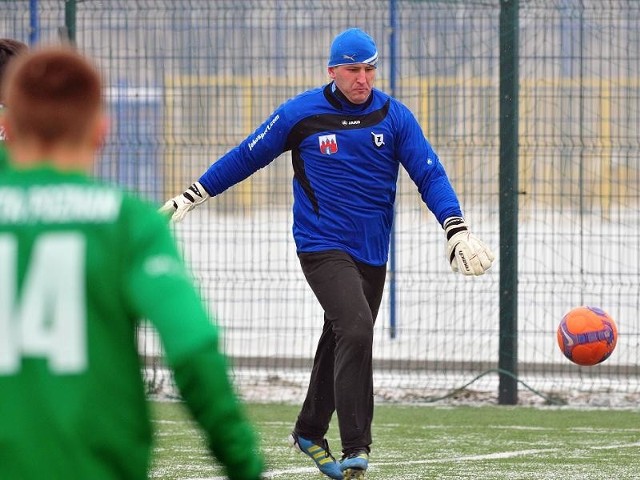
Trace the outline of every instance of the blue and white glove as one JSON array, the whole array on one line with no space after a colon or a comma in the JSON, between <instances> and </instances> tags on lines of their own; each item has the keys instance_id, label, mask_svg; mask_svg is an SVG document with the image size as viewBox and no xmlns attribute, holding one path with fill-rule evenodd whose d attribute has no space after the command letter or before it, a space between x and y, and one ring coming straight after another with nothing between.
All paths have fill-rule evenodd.
<instances>
[{"instance_id":1,"label":"blue and white glove","mask_svg":"<svg viewBox=\"0 0 640 480\"><path fill-rule=\"evenodd\" d=\"M179 222L183 220L187 213L193 209L196 206L206 201L210 196L204 188L199 182L195 182L183 193L167 201L159 210L159 212L167 216L171 216L171 220L175 222Z\"/></svg>"},{"instance_id":2,"label":"blue and white glove","mask_svg":"<svg viewBox=\"0 0 640 480\"><path fill-rule=\"evenodd\" d=\"M454 272L460 272L465 275L482 275L489 269L495 259L494 255L487 245L469 232L468 227L464 219L460 217L450 217L444 221L444 228L446 236L446 254L451 267Z\"/></svg>"}]
</instances>

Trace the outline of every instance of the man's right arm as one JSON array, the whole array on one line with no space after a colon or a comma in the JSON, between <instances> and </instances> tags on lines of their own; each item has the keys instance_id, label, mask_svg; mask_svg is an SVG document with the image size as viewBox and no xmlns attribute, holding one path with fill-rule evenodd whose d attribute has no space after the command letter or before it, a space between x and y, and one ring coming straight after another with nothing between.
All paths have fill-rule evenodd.
<instances>
[{"instance_id":1,"label":"man's right arm","mask_svg":"<svg viewBox=\"0 0 640 480\"><path fill-rule=\"evenodd\" d=\"M176 196L169 200L161 207L160 212L177 222L182 220L188 212L211 197L218 195L234 185L240 182L267 165L284 152L287 137L289 128L285 119L284 109L281 105L267 120L237 146L233 148L211 165L197 181L181 194Z\"/></svg>"}]
</instances>

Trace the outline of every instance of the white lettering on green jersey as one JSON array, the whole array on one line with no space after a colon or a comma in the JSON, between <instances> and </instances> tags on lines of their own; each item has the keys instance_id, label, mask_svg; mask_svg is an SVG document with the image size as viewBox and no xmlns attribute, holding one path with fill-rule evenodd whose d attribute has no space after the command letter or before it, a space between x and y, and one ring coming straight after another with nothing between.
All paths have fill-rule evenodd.
<instances>
[{"instance_id":1,"label":"white lettering on green jersey","mask_svg":"<svg viewBox=\"0 0 640 480\"><path fill-rule=\"evenodd\" d=\"M0 375L17 373L20 369L22 358L47 358L51 372L59 374L80 373L87 368L85 277L85 261L86 241L83 235L77 232L53 232L41 235L33 246L21 290L18 286L18 240L13 234L0 234L0 332Z\"/></svg>"},{"instance_id":2,"label":"white lettering on green jersey","mask_svg":"<svg viewBox=\"0 0 640 480\"><path fill-rule=\"evenodd\" d=\"M101 223L115 220L120 210L121 194L113 189L103 189L82 185L71 185L67 184L58 186L35 186L26 188L6 187L0 187L0 223L14 224L37 223L43 222L52 224L77 222L86 223Z\"/></svg>"}]
</instances>

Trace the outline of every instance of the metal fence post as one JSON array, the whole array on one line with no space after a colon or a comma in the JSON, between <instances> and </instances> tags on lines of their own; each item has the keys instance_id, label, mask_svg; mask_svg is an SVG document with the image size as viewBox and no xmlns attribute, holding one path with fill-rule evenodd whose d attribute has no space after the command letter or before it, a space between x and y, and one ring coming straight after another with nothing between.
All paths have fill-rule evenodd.
<instances>
[{"instance_id":1,"label":"metal fence post","mask_svg":"<svg viewBox=\"0 0 640 480\"><path fill-rule=\"evenodd\" d=\"M39 36L39 27L38 4L38 0L30 0L29 6L30 10L29 13L30 18L29 37L29 45L33 46L37 43Z\"/></svg>"},{"instance_id":2,"label":"metal fence post","mask_svg":"<svg viewBox=\"0 0 640 480\"><path fill-rule=\"evenodd\" d=\"M392 226L390 242L389 263L389 334L392 339L396 337L397 332L396 297L396 287L397 283L396 276L396 231L395 227L396 223L394 220ZM396 96L397 70L397 4L396 0L390 0L389 4L390 22L389 48L390 54L390 95ZM395 205L394 207L394 216L395 214Z\"/></svg>"},{"instance_id":3,"label":"metal fence post","mask_svg":"<svg viewBox=\"0 0 640 480\"><path fill-rule=\"evenodd\" d=\"M76 0L65 0L65 18L66 38L70 44L75 45L76 43Z\"/></svg>"},{"instance_id":4,"label":"metal fence post","mask_svg":"<svg viewBox=\"0 0 640 480\"><path fill-rule=\"evenodd\" d=\"M517 287L518 195L518 109L519 93L518 88L519 34L518 30L519 0L501 0L500 21L500 164L500 199L499 203L500 227L500 298L499 302L500 328L499 353L499 391L498 398L499 404L513 405L518 402L517 381Z\"/></svg>"}]
</instances>

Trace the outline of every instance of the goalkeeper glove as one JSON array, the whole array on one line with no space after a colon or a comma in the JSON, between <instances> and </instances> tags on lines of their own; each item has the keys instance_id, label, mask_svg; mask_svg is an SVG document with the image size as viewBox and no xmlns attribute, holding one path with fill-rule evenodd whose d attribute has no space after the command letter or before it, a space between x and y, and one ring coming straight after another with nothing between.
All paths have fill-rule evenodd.
<instances>
[{"instance_id":1,"label":"goalkeeper glove","mask_svg":"<svg viewBox=\"0 0 640 480\"><path fill-rule=\"evenodd\" d=\"M489 269L495 259L494 255L485 243L481 241L474 235L469 232L468 227L463 218L459 217L451 217L445 220L444 225L446 237L446 253L453 272L460 272L465 275L481 275Z\"/></svg>"},{"instance_id":2,"label":"goalkeeper glove","mask_svg":"<svg viewBox=\"0 0 640 480\"><path fill-rule=\"evenodd\" d=\"M193 209L196 206L206 201L210 196L199 182L195 182L183 193L167 201L160 209L160 213L170 216L172 221L179 222L184 219L187 213Z\"/></svg>"}]
</instances>

